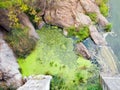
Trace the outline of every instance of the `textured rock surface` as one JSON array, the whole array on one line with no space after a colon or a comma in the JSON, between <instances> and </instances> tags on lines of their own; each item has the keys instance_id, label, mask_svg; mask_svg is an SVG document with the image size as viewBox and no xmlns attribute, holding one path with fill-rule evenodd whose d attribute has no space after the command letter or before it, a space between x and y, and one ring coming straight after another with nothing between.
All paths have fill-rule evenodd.
<instances>
[{"instance_id":1,"label":"textured rock surface","mask_svg":"<svg viewBox=\"0 0 120 90\"><path fill-rule=\"evenodd\" d=\"M28 27L29 29L29 35L37 39L39 38L36 32L35 33L35 28L34 27L30 21L27 15L23 13L22 12L19 16L19 18L20 22L23 27ZM8 16L8 11L3 9L0 9L0 27L1 27L8 31L13 30L10 28L10 24Z\"/></svg>"},{"instance_id":2,"label":"textured rock surface","mask_svg":"<svg viewBox=\"0 0 120 90\"><path fill-rule=\"evenodd\" d=\"M95 2L94 0L51 0L47 1L45 5L46 5L46 9L44 11L44 18L46 22L51 24L60 26L61 27L68 27L72 25L76 26L77 28L80 24L80 26L83 25L90 25L91 23L91 19L84 13L96 13L97 15L97 19L98 17L99 23L103 26L104 26L108 24L108 22L105 17L101 14L99 8Z\"/></svg>"},{"instance_id":3,"label":"textured rock surface","mask_svg":"<svg viewBox=\"0 0 120 90\"><path fill-rule=\"evenodd\" d=\"M8 86L18 87L22 85L22 77L18 69L19 67L17 63L16 58L15 58L13 53L11 49L10 48L3 39L2 33L0 30L0 86L10 87Z\"/></svg>"},{"instance_id":4,"label":"textured rock surface","mask_svg":"<svg viewBox=\"0 0 120 90\"><path fill-rule=\"evenodd\" d=\"M0 26L8 31L10 31L11 30L9 26L10 23L7 15L8 12L6 10L2 9L0 9Z\"/></svg>"},{"instance_id":5,"label":"textured rock surface","mask_svg":"<svg viewBox=\"0 0 120 90\"><path fill-rule=\"evenodd\" d=\"M39 37L37 33L35 32L35 28L34 27L30 21L27 15L23 13L22 12L19 16L19 21L20 19L21 25L22 23L24 27L28 27L29 29L29 34L31 37L35 37L33 38L39 39Z\"/></svg>"},{"instance_id":6,"label":"textured rock surface","mask_svg":"<svg viewBox=\"0 0 120 90\"><path fill-rule=\"evenodd\" d=\"M74 49L78 52L77 53L88 59L92 58L91 57L90 53L89 52L86 47L85 47L83 43L78 43L77 45L76 43L76 48Z\"/></svg>"},{"instance_id":7,"label":"textured rock surface","mask_svg":"<svg viewBox=\"0 0 120 90\"><path fill-rule=\"evenodd\" d=\"M16 90L50 90L50 80L53 78L50 76L39 75L37 76L29 77L26 83L21 87Z\"/></svg>"},{"instance_id":8,"label":"textured rock surface","mask_svg":"<svg viewBox=\"0 0 120 90\"><path fill-rule=\"evenodd\" d=\"M95 44L100 45L106 45L107 43L106 42L100 33L99 33L94 25L90 25L89 27L90 33L91 38L92 38L95 43Z\"/></svg>"}]
</instances>

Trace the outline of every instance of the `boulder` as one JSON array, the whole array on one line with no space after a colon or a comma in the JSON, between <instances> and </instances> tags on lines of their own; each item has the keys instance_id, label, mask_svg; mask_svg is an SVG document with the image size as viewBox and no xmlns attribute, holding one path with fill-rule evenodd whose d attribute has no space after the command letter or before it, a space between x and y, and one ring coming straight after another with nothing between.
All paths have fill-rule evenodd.
<instances>
[{"instance_id":1,"label":"boulder","mask_svg":"<svg viewBox=\"0 0 120 90\"><path fill-rule=\"evenodd\" d=\"M29 35L32 37L37 38L35 39L39 39L39 37L37 33L35 32L35 28L34 27L30 21L28 17L25 13L22 13L18 15L18 18L20 22L22 28L22 25L24 27L28 27L29 31ZM0 14L1 12L0 17L0 27L1 27L7 31L9 31L13 29L11 28L10 27L10 23L8 15L8 11L5 9L0 9Z\"/></svg>"},{"instance_id":2,"label":"boulder","mask_svg":"<svg viewBox=\"0 0 120 90\"><path fill-rule=\"evenodd\" d=\"M50 82L52 78L51 76L39 75L35 76L28 77L28 78L27 82L22 86L16 90L50 90Z\"/></svg>"},{"instance_id":3,"label":"boulder","mask_svg":"<svg viewBox=\"0 0 120 90\"><path fill-rule=\"evenodd\" d=\"M77 53L81 55L85 58L90 59L91 57L91 56L88 50L84 45L83 43L80 43L76 44L76 45L75 49Z\"/></svg>"},{"instance_id":4,"label":"boulder","mask_svg":"<svg viewBox=\"0 0 120 90\"><path fill-rule=\"evenodd\" d=\"M2 39L3 35L1 31L0 32L0 87L5 87L3 86L7 87L11 87L12 86L13 88L17 88L22 85L22 76L19 71L18 68L19 70L19 66L15 57L12 50L11 49L3 39L3 37Z\"/></svg>"},{"instance_id":5,"label":"boulder","mask_svg":"<svg viewBox=\"0 0 120 90\"><path fill-rule=\"evenodd\" d=\"M28 16L24 13L22 13L18 15L18 17L20 21L20 22L23 26L24 27L28 27L29 29L29 34L30 36L35 38L38 39L39 39L39 37L37 33L36 32L34 27L30 21Z\"/></svg>"},{"instance_id":6,"label":"boulder","mask_svg":"<svg viewBox=\"0 0 120 90\"><path fill-rule=\"evenodd\" d=\"M0 9L0 26L6 30L9 31L12 29L8 26L10 26L10 23L9 18L7 14L8 14L8 11L5 9Z\"/></svg>"},{"instance_id":7,"label":"boulder","mask_svg":"<svg viewBox=\"0 0 120 90\"><path fill-rule=\"evenodd\" d=\"M74 26L76 27L86 25L90 25L92 21L91 20L86 14L87 13L96 13L97 15L98 21L99 19L99 24L103 25L101 26L106 26L104 25L108 24L108 22L106 18L101 14L98 6L95 2L94 0L63 0L65 1L61 0L50 0L46 2L46 8L44 12L44 19L46 22L47 23L54 25L56 25L60 27L67 27Z\"/></svg>"},{"instance_id":8,"label":"boulder","mask_svg":"<svg viewBox=\"0 0 120 90\"><path fill-rule=\"evenodd\" d=\"M98 31L94 25L90 25L89 27L90 33L91 38L92 38L95 43L95 44L100 45L106 45L107 43L100 33Z\"/></svg>"}]
</instances>

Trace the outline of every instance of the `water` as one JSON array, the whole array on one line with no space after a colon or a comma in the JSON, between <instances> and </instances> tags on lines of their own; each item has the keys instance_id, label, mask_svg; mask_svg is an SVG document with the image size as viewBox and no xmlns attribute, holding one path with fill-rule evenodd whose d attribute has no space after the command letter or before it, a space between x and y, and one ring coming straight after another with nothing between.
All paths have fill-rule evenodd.
<instances>
[{"instance_id":1,"label":"water","mask_svg":"<svg viewBox=\"0 0 120 90\"><path fill-rule=\"evenodd\" d=\"M107 19L112 23L113 27L112 32L115 32L112 34L108 34L108 37L107 35L106 39L108 43L111 47L113 51L117 57L120 62L120 10L119 12L120 8L120 0L110 0L109 4L110 2L110 17Z\"/></svg>"}]
</instances>

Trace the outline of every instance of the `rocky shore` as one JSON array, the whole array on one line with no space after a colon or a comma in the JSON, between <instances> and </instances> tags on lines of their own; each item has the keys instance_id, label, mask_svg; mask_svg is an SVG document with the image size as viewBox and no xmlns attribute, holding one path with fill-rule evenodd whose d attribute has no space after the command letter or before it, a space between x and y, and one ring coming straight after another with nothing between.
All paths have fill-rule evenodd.
<instances>
[{"instance_id":1,"label":"rocky shore","mask_svg":"<svg viewBox=\"0 0 120 90\"><path fill-rule=\"evenodd\" d=\"M48 0L50 1L42 0L39 1L37 0L35 4L36 7L41 9L42 11L42 13L40 13L40 17L44 18L38 26L40 28L46 23L51 25L55 25L62 28L67 27L74 26L76 27L83 26L87 25L89 28L90 36L96 45L103 45L103 46L107 44L105 40L104 40L102 36L98 31L95 25L91 19L86 13L96 13L97 17L98 24L99 24L104 27L105 26L109 24L109 23L105 17L101 14L98 6L95 2L95 0ZM11 49L7 44L3 38L3 34L0 30L0 86L8 86L6 87L12 86L16 88L20 87L23 83L22 80L22 76L19 71L19 67L15 57L12 50ZM30 21L28 17L24 12L23 14L19 15L19 19L21 24L25 27L27 26L29 29L29 35L34 38L39 39L39 38L36 32L35 33L35 29ZM9 26L9 20L7 16L8 12L4 9L0 9L0 27L5 30L9 32L11 29ZM90 60L91 56L89 52L83 43L81 42L76 45L76 51L84 57ZM25 90L26 86L24 86L18 89L19 90ZM48 88L44 90L49 90L49 88ZM29 79L28 82L26 83L29 83ZM40 89L35 89L38 90ZM31 90L33 90L32 88Z\"/></svg>"}]
</instances>

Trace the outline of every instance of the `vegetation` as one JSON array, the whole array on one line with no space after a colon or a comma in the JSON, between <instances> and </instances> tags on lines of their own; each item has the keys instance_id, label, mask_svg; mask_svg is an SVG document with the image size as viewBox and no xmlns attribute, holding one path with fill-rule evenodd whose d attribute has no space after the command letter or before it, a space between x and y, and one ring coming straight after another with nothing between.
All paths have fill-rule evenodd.
<instances>
[{"instance_id":1,"label":"vegetation","mask_svg":"<svg viewBox=\"0 0 120 90\"><path fill-rule=\"evenodd\" d=\"M95 24L96 23L98 22L96 13L87 13L87 14Z\"/></svg>"},{"instance_id":2,"label":"vegetation","mask_svg":"<svg viewBox=\"0 0 120 90\"><path fill-rule=\"evenodd\" d=\"M87 90L86 84L87 85L88 85L92 82L87 83L87 80L93 77L95 75L96 77L98 73L98 69L96 69L94 65L92 65L90 61L86 60L81 57L79 57L75 54L73 50L74 48L72 39L66 38L60 33L61 30L56 27L53 27L48 26L44 27L39 31L38 32L40 36L40 40L38 42L35 50L25 59L20 59L18 60L23 76L26 76L40 74L52 75L53 77L51 84L51 90ZM94 86L93 87L94 89Z\"/></svg>"},{"instance_id":3,"label":"vegetation","mask_svg":"<svg viewBox=\"0 0 120 90\"><path fill-rule=\"evenodd\" d=\"M15 28L15 29L8 33L8 34L5 39L6 39L6 40L12 48L16 55L20 57L24 57L30 53L31 51L35 46L36 42L34 38L30 38L28 34L28 29L26 28L23 29L19 28Z\"/></svg>"},{"instance_id":4,"label":"vegetation","mask_svg":"<svg viewBox=\"0 0 120 90\"><path fill-rule=\"evenodd\" d=\"M33 7L35 6L31 4L36 2L33 1L35 0L30 1L28 0L0 0L0 8L4 8L8 10L10 12L8 14L10 22L10 26L13 28L19 27L18 26L20 22L18 16L19 15L22 13L26 13L29 17L31 21L34 25L38 24L41 20L41 16L40 18L39 14L41 10L37 8Z\"/></svg>"},{"instance_id":5,"label":"vegetation","mask_svg":"<svg viewBox=\"0 0 120 90\"><path fill-rule=\"evenodd\" d=\"M101 12L104 16L108 16L109 10L109 9L107 5L108 0L96 0L96 2L99 6Z\"/></svg>"},{"instance_id":6,"label":"vegetation","mask_svg":"<svg viewBox=\"0 0 120 90\"><path fill-rule=\"evenodd\" d=\"M111 23L107 25L106 25L104 29L106 32L110 32L112 28L112 24Z\"/></svg>"},{"instance_id":7,"label":"vegetation","mask_svg":"<svg viewBox=\"0 0 120 90\"><path fill-rule=\"evenodd\" d=\"M69 27L65 29L68 31L68 36L72 36L76 38L77 40L77 42L81 42L88 37L89 37L89 30L88 26L84 26L82 27L76 28L73 26Z\"/></svg>"}]
</instances>

